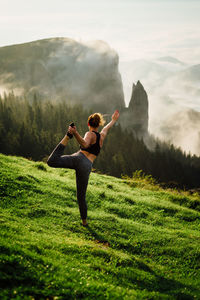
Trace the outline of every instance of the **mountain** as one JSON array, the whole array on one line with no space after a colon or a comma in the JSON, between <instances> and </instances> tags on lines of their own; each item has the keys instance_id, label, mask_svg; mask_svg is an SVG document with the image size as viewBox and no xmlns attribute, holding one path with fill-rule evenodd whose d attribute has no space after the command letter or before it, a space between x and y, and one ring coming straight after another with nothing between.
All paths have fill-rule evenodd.
<instances>
[{"instance_id":1,"label":"mountain","mask_svg":"<svg viewBox=\"0 0 200 300\"><path fill-rule=\"evenodd\" d=\"M151 60L134 60L130 62L119 62L118 55L109 45L102 41L95 41L87 44L78 42L67 38L52 38L28 43L4 47L0 47L0 93L12 91L16 94L25 96L29 98L48 99L56 101L65 100L69 103L73 104L81 104L85 108L94 110L106 113L110 113L117 108L122 112L121 116L119 121L124 128L130 128L140 136L141 135L138 131L138 124L144 127L142 133L147 132L149 126L151 133L162 138L163 126L172 125L167 123L174 114L183 111L187 108L200 111L199 99L200 95L199 81L200 75L200 65L198 64L191 66L174 57L168 56ZM139 80L145 88L145 93L148 94L147 101L149 105L141 104L131 112L133 93L131 90L132 83ZM195 137L198 137L198 127L195 130ZM182 140L181 133L175 142ZM118 63L123 80L123 87L121 76L118 69ZM125 108L124 93L126 97L126 104L128 108ZM165 132L164 136L168 139L171 139L171 134L167 137ZM189 118L187 122L193 122ZM143 125L139 122L143 119ZM148 113L148 106L151 108ZM198 144L198 140L194 142Z\"/></svg>"},{"instance_id":2,"label":"mountain","mask_svg":"<svg viewBox=\"0 0 200 300\"><path fill-rule=\"evenodd\" d=\"M89 44L82 43L66 38L51 38L23 44L8 46L0 48L0 88L1 94L5 91L9 91L13 90L15 94L20 94L28 96L38 95L45 98L55 100L64 99L73 104L80 103L85 107L108 112L113 111L116 107L119 109L125 106L123 92L121 77L118 68L118 54L103 41L95 41Z\"/></svg>"},{"instance_id":3,"label":"mountain","mask_svg":"<svg viewBox=\"0 0 200 300\"><path fill-rule=\"evenodd\" d=\"M0 90L12 91L16 94L24 95L30 98L36 97L40 99L46 98L56 101L63 99L72 104L80 103L85 108L107 113L111 113L116 109L122 111L126 110L125 106L121 76L118 70L118 54L103 41L95 41L87 44L79 43L73 40L64 38L52 38L23 44L4 47L0 48ZM129 125L141 138L143 135L143 131L138 132L137 128L138 124L138 116L144 117L142 97L140 97L140 90L144 90L142 86L139 82L136 89L138 93L134 98L137 103L134 107L129 107ZM147 110L147 118L144 122L145 126L145 133L148 126L148 107ZM120 124L124 124L125 114L119 120Z\"/></svg>"},{"instance_id":4,"label":"mountain","mask_svg":"<svg viewBox=\"0 0 200 300\"><path fill-rule=\"evenodd\" d=\"M129 103L129 105L122 113L120 119L120 123L124 129L126 129L133 132L138 138L143 138L147 136L148 132L148 123L149 119L148 114L148 97L146 92L143 86L139 80L136 85L133 83L131 99Z\"/></svg>"}]
</instances>

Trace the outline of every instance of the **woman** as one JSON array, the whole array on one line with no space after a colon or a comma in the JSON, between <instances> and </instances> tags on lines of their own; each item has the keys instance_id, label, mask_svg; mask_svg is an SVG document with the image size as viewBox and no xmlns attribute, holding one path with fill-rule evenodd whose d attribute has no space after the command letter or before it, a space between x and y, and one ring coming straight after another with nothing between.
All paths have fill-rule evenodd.
<instances>
[{"instance_id":1,"label":"woman","mask_svg":"<svg viewBox=\"0 0 200 300\"><path fill-rule=\"evenodd\" d=\"M102 147L105 138L107 134L109 129L115 124L119 117L119 112L117 109L112 116L112 120L102 129L100 133L98 131L99 126L104 124L105 122L102 115L99 113L95 113L89 116L88 121L88 125L89 131L85 133L84 139L80 136L75 126L73 127L69 126L67 133L51 154L48 159L47 163L50 167L61 168L65 168L76 169L77 198L81 217L83 226L87 226L87 206L85 197L88 183L89 176L91 171L93 162L98 155ZM72 155L63 155L64 149L68 142L70 138L69 136L70 134L74 136L80 145L80 150Z\"/></svg>"}]
</instances>

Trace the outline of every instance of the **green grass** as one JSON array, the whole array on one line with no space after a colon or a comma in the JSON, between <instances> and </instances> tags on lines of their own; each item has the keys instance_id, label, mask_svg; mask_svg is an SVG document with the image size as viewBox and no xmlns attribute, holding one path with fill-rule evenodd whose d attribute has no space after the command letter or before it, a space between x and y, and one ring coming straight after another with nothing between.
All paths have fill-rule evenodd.
<instances>
[{"instance_id":1,"label":"green grass","mask_svg":"<svg viewBox=\"0 0 200 300\"><path fill-rule=\"evenodd\" d=\"M75 175L74 170L58 169L53 169L42 163L30 161L23 158L0 155L0 295L0 299L200 299L200 200L198 195L191 196L184 192L169 191L161 189L153 183L145 183L144 179L121 179L93 173L91 175L87 194L89 227L85 228L80 225L80 218L76 198Z\"/></svg>"}]
</instances>

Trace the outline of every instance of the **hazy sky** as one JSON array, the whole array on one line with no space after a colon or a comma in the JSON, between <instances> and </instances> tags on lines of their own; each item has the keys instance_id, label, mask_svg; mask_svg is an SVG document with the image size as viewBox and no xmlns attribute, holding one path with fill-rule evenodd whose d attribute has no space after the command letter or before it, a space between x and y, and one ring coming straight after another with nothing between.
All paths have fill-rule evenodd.
<instances>
[{"instance_id":1,"label":"hazy sky","mask_svg":"<svg viewBox=\"0 0 200 300\"><path fill-rule=\"evenodd\" d=\"M141 58L146 58L165 55L173 55L181 59L190 62L197 62L200 51L200 20L199 16L200 8L200 0L90 0L0 0L0 46L26 42L39 39L51 37L68 37L80 41L85 41L99 39L105 41L119 53L120 60L125 61Z\"/></svg>"}]
</instances>

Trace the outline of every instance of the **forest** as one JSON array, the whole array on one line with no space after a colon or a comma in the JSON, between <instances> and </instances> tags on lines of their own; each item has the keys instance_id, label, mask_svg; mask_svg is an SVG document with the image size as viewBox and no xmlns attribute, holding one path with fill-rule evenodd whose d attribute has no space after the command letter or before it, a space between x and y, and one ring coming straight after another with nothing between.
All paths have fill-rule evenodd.
<instances>
[{"instance_id":1,"label":"forest","mask_svg":"<svg viewBox=\"0 0 200 300\"><path fill-rule=\"evenodd\" d=\"M46 162L49 155L65 134L69 125L72 121L76 124L78 132L83 136L87 129L87 118L94 111L85 109L79 104L74 105L68 104L66 100L54 102L43 99L38 95L34 95L33 99L28 99L24 96L16 96L13 92L0 97L0 152L9 155L23 156L32 160ZM200 158L195 155L187 154L180 149L169 143L163 142L151 135L151 139L154 143L154 149L149 149L142 140L136 138L133 133L121 129L120 124L116 124L110 131L108 136L105 140L104 145L100 154L93 164L94 171L118 177L125 176L132 177L134 172L138 170L142 170L143 174L150 175L157 180L157 182L167 187L174 187L184 189L192 189L200 187ZM79 146L74 137L68 144L65 150L65 154L70 154L79 150Z\"/></svg>"}]
</instances>

